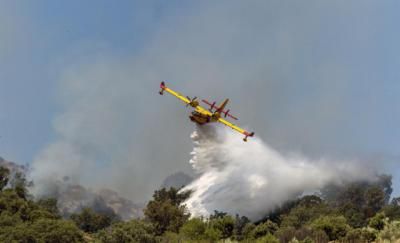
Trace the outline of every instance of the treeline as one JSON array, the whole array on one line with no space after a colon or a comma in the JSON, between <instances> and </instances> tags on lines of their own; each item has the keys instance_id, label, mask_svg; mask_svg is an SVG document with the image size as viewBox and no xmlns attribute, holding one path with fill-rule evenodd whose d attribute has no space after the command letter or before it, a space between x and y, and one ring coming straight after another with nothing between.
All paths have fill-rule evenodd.
<instances>
[{"instance_id":1,"label":"treeline","mask_svg":"<svg viewBox=\"0 0 400 243\"><path fill-rule=\"evenodd\" d=\"M58 209L56 200L49 198L36 200L29 195L27 189L27 182L22 174L17 174L11 177L8 169L0 167L0 242L108 242L112 243L129 242L288 242L374 242L386 240L390 242L400 239L400 198L390 198L392 192L391 177L384 175L374 182L360 182L339 186L332 185L322 190L320 194L303 196L293 201L288 202L268 214L258 222L252 222L244 216L232 215L217 211L207 218L191 218L187 209L182 203L189 197L190 192L179 194L177 189L173 188L156 190L144 210L144 218L127 221L122 221L111 210L95 211L89 208L83 208L79 213L70 215L67 219L62 218Z\"/></svg>"}]
</instances>

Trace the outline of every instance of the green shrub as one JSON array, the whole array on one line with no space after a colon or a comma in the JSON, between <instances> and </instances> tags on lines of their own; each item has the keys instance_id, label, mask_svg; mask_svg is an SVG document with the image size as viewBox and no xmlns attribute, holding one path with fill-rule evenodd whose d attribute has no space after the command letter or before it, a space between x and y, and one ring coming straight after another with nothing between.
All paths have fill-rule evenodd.
<instances>
[{"instance_id":1,"label":"green shrub","mask_svg":"<svg viewBox=\"0 0 400 243\"><path fill-rule=\"evenodd\" d=\"M134 242L144 242L149 243L156 242L156 237L154 233L155 231L153 226L149 223L139 220L133 220L126 222L119 222L112 225L109 228L101 230L94 236L102 242L107 243Z\"/></svg>"},{"instance_id":2,"label":"green shrub","mask_svg":"<svg viewBox=\"0 0 400 243\"><path fill-rule=\"evenodd\" d=\"M254 242L258 243L279 243L279 241L276 237L271 234L268 234L264 236L260 238L259 238Z\"/></svg>"},{"instance_id":3,"label":"green shrub","mask_svg":"<svg viewBox=\"0 0 400 243\"><path fill-rule=\"evenodd\" d=\"M192 240L200 240L205 238L206 224L202 219L198 218L194 218L189 220L181 227L179 232L187 239Z\"/></svg>"},{"instance_id":4,"label":"green shrub","mask_svg":"<svg viewBox=\"0 0 400 243\"><path fill-rule=\"evenodd\" d=\"M378 237L379 239L384 240L388 240L392 242L392 241L399 240L400 238L400 221L387 222L383 230L379 232Z\"/></svg>"},{"instance_id":5,"label":"green shrub","mask_svg":"<svg viewBox=\"0 0 400 243\"><path fill-rule=\"evenodd\" d=\"M277 231L278 227L278 225L269 220L267 220L267 221L263 223L256 226L251 233L251 237L255 239L262 237L268 234L273 234Z\"/></svg>"},{"instance_id":6,"label":"green shrub","mask_svg":"<svg viewBox=\"0 0 400 243\"><path fill-rule=\"evenodd\" d=\"M347 232L352 228L347 224L345 217L341 216L321 216L312 222L311 226L312 228L317 230L321 230L325 232L329 238L329 240L337 240L345 236L346 236Z\"/></svg>"}]
</instances>

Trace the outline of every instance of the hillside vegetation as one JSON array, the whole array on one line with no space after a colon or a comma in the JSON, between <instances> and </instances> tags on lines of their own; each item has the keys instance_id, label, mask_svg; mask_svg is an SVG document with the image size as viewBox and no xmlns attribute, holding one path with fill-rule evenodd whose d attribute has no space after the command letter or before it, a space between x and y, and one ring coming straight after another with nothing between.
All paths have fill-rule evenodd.
<instances>
[{"instance_id":1,"label":"hillside vegetation","mask_svg":"<svg viewBox=\"0 0 400 243\"><path fill-rule=\"evenodd\" d=\"M62 218L55 199L49 198L35 199L28 194L27 182L22 174L18 173L12 176L7 168L0 166L0 242L136 242L319 242L396 242L400 237L400 198L391 199L391 176L382 175L376 182L359 182L341 186L328 186L317 195L308 195L286 203L267 215L258 222L252 222L244 216L232 215L216 211L208 218L192 218L183 203L190 195L190 192L179 194L176 188L165 188L155 191L152 200L148 202L142 219L123 221L114 213L109 211L96 211L90 208L82 208L80 212L71 215L67 218Z\"/></svg>"}]
</instances>

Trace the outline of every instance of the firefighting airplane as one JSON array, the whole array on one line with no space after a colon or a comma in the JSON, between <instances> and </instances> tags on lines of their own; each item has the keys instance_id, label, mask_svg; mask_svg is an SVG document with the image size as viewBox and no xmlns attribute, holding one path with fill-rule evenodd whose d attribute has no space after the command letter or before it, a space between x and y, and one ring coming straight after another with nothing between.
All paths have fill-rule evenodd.
<instances>
[{"instance_id":1,"label":"firefighting airplane","mask_svg":"<svg viewBox=\"0 0 400 243\"><path fill-rule=\"evenodd\" d=\"M199 105L199 102L197 101L197 97L191 98L187 96L186 97L171 89L166 86L164 80L160 85L161 90L160 90L159 94L163 96L164 90L176 97L182 101L188 106L195 108L189 117L193 123L194 121L200 125L212 122L219 122L231 128L246 136L242 139L246 142L248 137L252 137L254 135L254 131L250 133L232 123L229 122L221 117L222 113L225 117L229 117L235 120L239 119L228 113L231 110L223 110L229 101L227 98L220 106L216 106L216 102L211 103L206 100L201 100L211 108L206 109Z\"/></svg>"}]
</instances>

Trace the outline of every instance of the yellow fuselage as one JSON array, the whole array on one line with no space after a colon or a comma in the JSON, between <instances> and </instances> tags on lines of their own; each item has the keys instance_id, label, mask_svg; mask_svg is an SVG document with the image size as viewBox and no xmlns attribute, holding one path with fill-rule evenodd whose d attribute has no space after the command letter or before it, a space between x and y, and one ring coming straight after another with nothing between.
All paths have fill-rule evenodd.
<instances>
[{"instance_id":1,"label":"yellow fuselage","mask_svg":"<svg viewBox=\"0 0 400 243\"><path fill-rule=\"evenodd\" d=\"M201 112L202 111L195 111L197 110L193 111L189 117L191 121L199 124L200 125L201 125L212 122L215 122L219 119L217 118L219 114L217 113L213 113L210 117L210 114L206 114Z\"/></svg>"},{"instance_id":2,"label":"yellow fuselage","mask_svg":"<svg viewBox=\"0 0 400 243\"><path fill-rule=\"evenodd\" d=\"M201 114L201 113L194 111L193 111L189 117L192 122L196 122L197 123L200 125L202 125L210 122L211 121L210 116Z\"/></svg>"}]
</instances>

